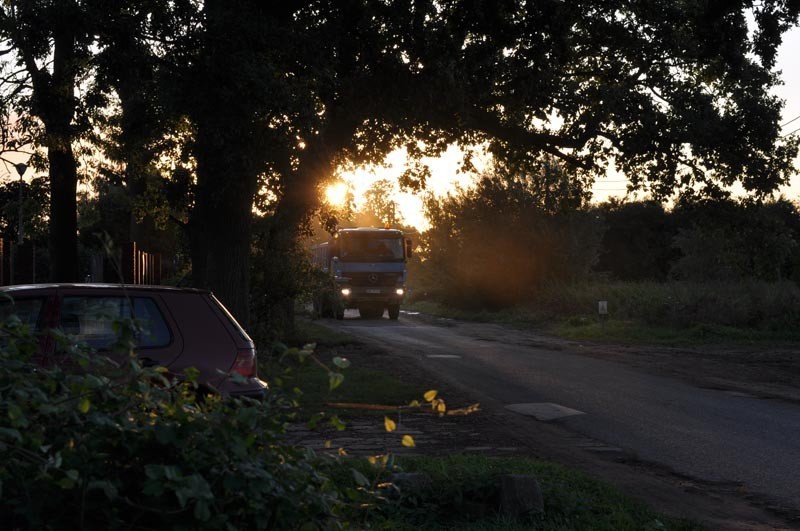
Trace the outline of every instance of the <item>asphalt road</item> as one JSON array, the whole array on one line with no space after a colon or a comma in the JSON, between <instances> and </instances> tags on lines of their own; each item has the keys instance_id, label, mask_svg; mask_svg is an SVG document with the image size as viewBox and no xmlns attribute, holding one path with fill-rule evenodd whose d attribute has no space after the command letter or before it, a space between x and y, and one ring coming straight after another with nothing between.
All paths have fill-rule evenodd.
<instances>
[{"instance_id":1,"label":"asphalt road","mask_svg":"<svg viewBox=\"0 0 800 531\"><path fill-rule=\"evenodd\" d=\"M442 320L431 324L402 315L400 320L362 320L349 310L344 321L328 323L363 339L375 342L390 352L413 359L427 370L472 393L484 403L514 408L535 415L526 417L531 423L544 422L558 423L569 430L632 454L643 461L662 465L680 474L705 481L738 484L741 488L792 509L800 509L800 405L761 399L738 393L701 389L680 381L643 373L624 365L549 347L533 335L493 325L464 323Z\"/></svg>"}]
</instances>

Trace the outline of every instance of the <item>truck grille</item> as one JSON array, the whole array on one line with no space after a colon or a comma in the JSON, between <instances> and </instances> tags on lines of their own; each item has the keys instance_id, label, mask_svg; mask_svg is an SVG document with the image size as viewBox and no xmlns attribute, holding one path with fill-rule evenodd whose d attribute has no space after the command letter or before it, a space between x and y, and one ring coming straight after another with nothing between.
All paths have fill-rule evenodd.
<instances>
[{"instance_id":1,"label":"truck grille","mask_svg":"<svg viewBox=\"0 0 800 531\"><path fill-rule=\"evenodd\" d=\"M396 273L382 273L360 272L350 272L343 275L350 279L350 281L353 286L395 286L398 282L400 276Z\"/></svg>"}]
</instances>

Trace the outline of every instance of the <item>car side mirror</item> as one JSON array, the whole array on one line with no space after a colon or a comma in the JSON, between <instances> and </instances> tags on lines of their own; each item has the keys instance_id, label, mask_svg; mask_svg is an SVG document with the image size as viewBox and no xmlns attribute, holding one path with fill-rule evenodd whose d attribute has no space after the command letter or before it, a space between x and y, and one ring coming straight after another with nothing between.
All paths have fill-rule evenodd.
<instances>
[{"instance_id":1,"label":"car side mirror","mask_svg":"<svg viewBox=\"0 0 800 531\"><path fill-rule=\"evenodd\" d=\"M413 248L411 239L407 238L405 240L406 253L406 257L409 258L412 256L413 252Z\"/></svg>"}]
</instances>

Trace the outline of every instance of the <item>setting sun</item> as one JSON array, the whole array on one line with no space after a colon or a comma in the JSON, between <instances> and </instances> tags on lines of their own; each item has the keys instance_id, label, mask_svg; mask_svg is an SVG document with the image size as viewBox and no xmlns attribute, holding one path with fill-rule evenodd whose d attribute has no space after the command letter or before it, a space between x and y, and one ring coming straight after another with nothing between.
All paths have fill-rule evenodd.
<instances>
[{"instance_id":1,"label":"setting sun","mask_svg":"<svg viewBox=\"0 0 800 531\"><path fill-rule=\"evenodd\" d=\"M348 200L348 196L353 193L349 184L345 182L340 181L329 185L325 189L324 195L325 197L325 202L334 207L341 207L345 206Z\"/></svg>"}]
</instances>

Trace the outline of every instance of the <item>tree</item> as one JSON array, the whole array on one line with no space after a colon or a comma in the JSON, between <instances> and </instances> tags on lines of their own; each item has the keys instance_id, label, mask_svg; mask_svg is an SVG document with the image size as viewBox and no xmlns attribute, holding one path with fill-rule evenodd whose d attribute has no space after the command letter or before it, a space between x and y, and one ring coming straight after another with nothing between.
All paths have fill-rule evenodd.
<instances>
[{"instance_id":1,"label":"tree","mask_svg":"<svg viewBox=\"0 0 800 531\"><path fill-rule=\"evenodd\" d=\"M674 239L674 245L679 251L679 255L672 264L671 275L677 278L698 281L738 281L744 279L779 281L790 277L797 262L799 217L796 207L783 198L766 202L749 199L707 199L685 194L678 203L673 213L678 222L679 229Z\"/></svg>"},{"instance_id":2,"label":"tree","mask_svg":"<svg viewBox=\"0 0 800 531\"><path fill-rule=\"evenodd\" d=\"M738 181L753 193L764 194L789 179L798 139L779 139L780 102L768 92L778 79L771 69L782 32L797 20L799 4L765 4L756 1L694 3L654 2L613 5L601 1L577 2L462 1L387 5L364 0L341 3L320 2L297 10L294 18L307 46L318 52L301 75L308 76L310 93L319 109L302 138L304 149L294 151L296 163L278 177L281 189L275 212L275 234L264 243L280 250L278 234L289 236L315 206L314 192L320 179L339 161L378 158L394 145L405 144L413 158L434 153L455 141L465 144L485 143L495 158L508 164L537 160L543 152L595 174L603 173L611 156L637 187L649 187L656 198L670 196L676 187L703 185L709 190ZM752 13L757 28L748 35L747 14Z\"/></svg>"},{"instance_id":3,"label":"tree","mask_svg":"<svg viewBox=\"0 0 800 531\"><path fill-rule=\"evenodd\" d=\"M32 241L45 242L47 231L47 208L48 198L47 183L45 179L36 176L28 183L22 182L22 193L20 194L20 181L16 179L0 184L0 227L0 235L11 240L17 240L18 234L20 205L19 201L20 195L23 199L22 205L23 219L23 234Z\"/></svg>"},{"instance_id":4,"label":"tree","mask_svg":"<svg viewBox=\"0 0 800 531\"><path fill-rule=\"evenodd\" d=\"M387 179L382 179L375 182L364 194L364 204L360 210L361 219L356 221L356 226L376 226L380 227L387 225L394 228L399 226L402 222L402 216L399 211L399 205L393 198L396 191L395 184Z\"/></svg>"},{"instance_id":5,"label":"tree","mask_svg":"<svg viewBox=\"0 0 800 531\"><path fill-rule=\"evenodd\" d=\"M654 200L636 201L621 201L611 200L598 206L597 210L603 216L607 229L604 234L596 270L611 273L615 278L623 280L666 280L677 253L672 246L677 230L675 216L666 210L662 203Z\"/></svg>"},{"instance_id":6,"label":"tree","mask_svg":"<svg viewBox=\"0 0 800 531\"><path fill-rule=\"evenodd\" d=\"M570 174L570 168L545 157L541 164L510 168L501 165L483 175L474 188L462 190L441 200L430 198L426 206L431 228L424 233L424 261L422 267L427 270L426 278L431 285L424 288L431 296L453 305L475 309L496 309L530 301L538 288L547 282L565 282L584 279L596 260L603 228L601 221L586 209L588 197L576 201L574 193L583 191L580 181ZM554 190L561 190L561 201L555 195Z\"/></svg>"},{"instance_id":7,"label":"tree","mask_svg":"<svg viewBox=\"0 0 800 531\"><path fill-rule=\"evenodd\" d=\"M35 0L8 2L0 11L0 36L16 52L16 61L25 70L31 89L19 89L17 102L21 103L20 113L28 113L40 120L43 127L43 138L37 140L46 147L49 172L50 203L49 246L51 265L51 278L56 281L78 281L77 230L77 212L76 197L78 176L76 158L73 146L79 135L81 129L76 122L80 109L80 103L76 95L78 84L87 71L91 45L94 41L92 29L92 12L83 1L73 0L54 2Z\"/></svg>"},{"instance_id":8,"label":"tree","mask_svg":"<svg viewBox=\"0 0 800 531\"><path fill-rule=\"evenodd\" d=\"M289 254L318 204L319 185L340 163L379 161L392 149L404 145L412 157L436 154L454 142L466 145L485 144L497 160L507 165L536 162L543 152L594 175L603 172L612 156L636 187L648 187L656 199L670 196L677 187L701 186L709 192L738 181L752 193L764 195L789 179L799 139L778 137L781 103L768 90L779 80L773 71L775 52L784 31L798 19L799 2L671 2L665 0L617 4L600 1L453 0L448 2L386 2L375 0L288 2L273 6L254 1L153 1L134 4L145 17L133 16L134 24L157 21L153 42L133 39L133 51L144 42L165 73L156 83L173 94L174 115L187 117L189 148L197 169L190 222L194 283L212 288L243 321L247 321L253 200L263 187L270 191L269 221L259 242L269 254ZM90 45L98 35L103 45L124 40L109 40L92 20L121 7L113 2L12 2L3 10L2 33L33 77L32 112L44 122L50 154L52 201L51 246L57 264L68 264L74 235L74 154L77 79L90 70ZM118 77L116 89L131 110L136 108L132 86L142 76ZM404 175L404 185L423 186L426 172ZM60 277L71 276L70 265L56 266ZM751 14L755 29L750 33L747 22ZM43 64L52 55L53 68Z\"/></svg>"}]
</instances>

